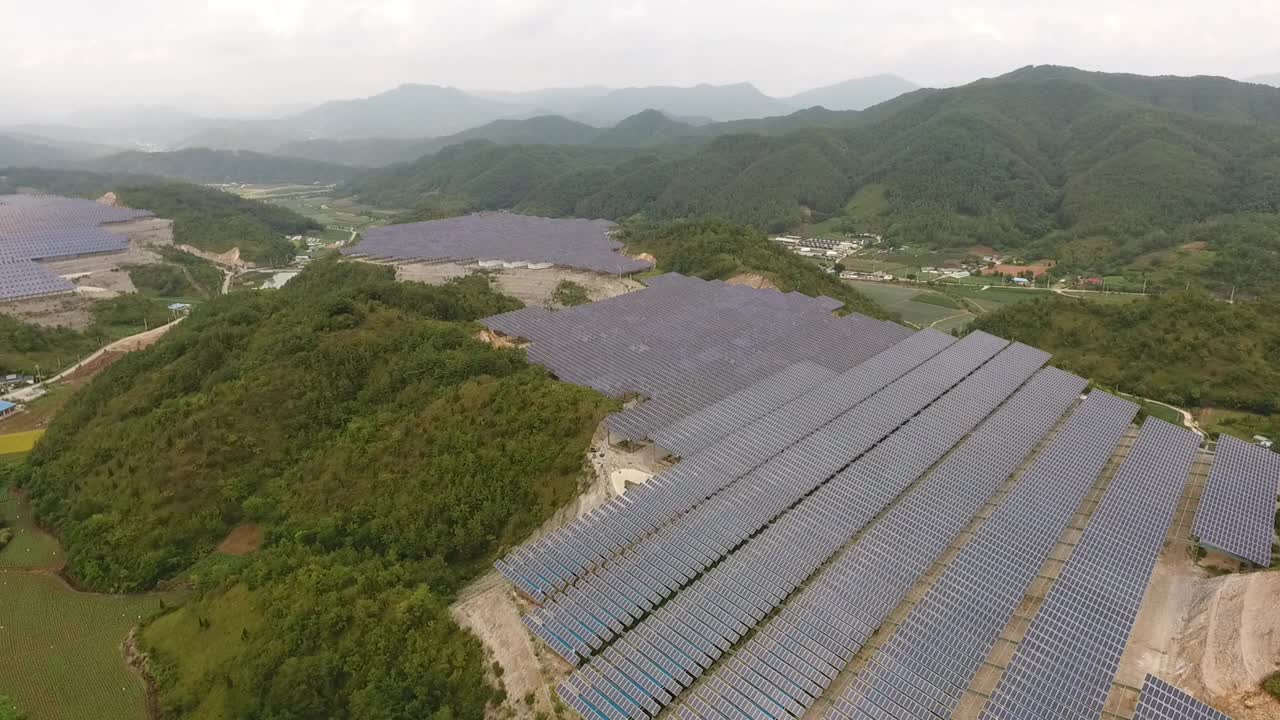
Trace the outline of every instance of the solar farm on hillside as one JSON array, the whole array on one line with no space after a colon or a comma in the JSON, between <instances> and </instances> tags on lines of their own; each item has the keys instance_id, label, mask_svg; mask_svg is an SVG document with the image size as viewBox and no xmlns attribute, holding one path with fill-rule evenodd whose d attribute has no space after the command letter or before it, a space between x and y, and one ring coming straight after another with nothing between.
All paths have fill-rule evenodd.
<instances>
[{"instance_id":1,"label":"solar farm on hillside","mask_svg":"<svg viewBox=\"0 0 1280 720\"><path fill-rule=\"evenodd\" d=\"M511 551L496 567L534 604L522 619L529 631L574 668L557 693L586 720L846 718L1200 718L1215 712L1155 677L1139 689L1115 681L1157 559L1168 543L1210 547L1246 564L1269 565L1280 455L1226 440L1213 454L1196 434L1153 417L1136 424L1140 407L1048 365L1045 352L978 331L960 339L930 330L916 332L858 315L835 317L836 301L734 286L668 274L637 292L559 312L525 309L486 319L488 329L526 344L529 357L561 378L633 402L607 422L613 439L649 443L668 469L592 511Z\"/></svg>"},{"instance_id":2,"label":"solar farm on hillside","mask_svg":"<svg viewBox=\"0 0 1280 720\"><path fill-rule=\"evenodd\" d=\"M599 220L542 218L505 212L486 212L460 217L416 223L373 228L365 232L359 245L342 249L343 254L357 257L403 261L478 262L481 266L542 268L560 266L621 275L645 271L652 267L652 263L620 254L622 244L609 236L615 223Z\"/></svg>"},{"instance_id":3,"label":"solar farm on hillside","mask_svg":"<svg viewBox=\"0 0 1280 720\"><path fill-rule=\"evenodd\" d=\"M46 195L0 195L0 302L60 294L74 291L74 284L44 267L43 262L100 254L123 252L129 245L127 237L110 231L103 226L152 216L149 212L108 206L90 201Z\"/></svg>"}]
</instances>

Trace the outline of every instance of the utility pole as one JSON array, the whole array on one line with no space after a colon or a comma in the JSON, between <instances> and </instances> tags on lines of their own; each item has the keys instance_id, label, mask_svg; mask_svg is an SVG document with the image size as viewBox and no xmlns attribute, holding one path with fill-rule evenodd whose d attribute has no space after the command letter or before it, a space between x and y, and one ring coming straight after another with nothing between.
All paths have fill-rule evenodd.
<instances>
[{"instance_id":1,"label":"utility pole","mask_svg":"<svg viewBox=\"0 0 1280 720\"><path fill-rule=\"evenodd\" d=\"M1147 283L1147 279L1144 275L1143 287L1142 290L1142 294L1145 295L1146 293Z\"/></svg>"}]
</instances>

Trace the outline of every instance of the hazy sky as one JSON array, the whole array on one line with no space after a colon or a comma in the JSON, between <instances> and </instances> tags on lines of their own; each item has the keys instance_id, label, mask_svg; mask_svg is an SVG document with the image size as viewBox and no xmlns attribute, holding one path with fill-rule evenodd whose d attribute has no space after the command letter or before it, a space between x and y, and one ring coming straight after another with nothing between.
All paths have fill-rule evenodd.
<instances>
[{"instance_id":1,"label":"hazy sky","mask_svg":"<svg viewBox=\"0 0 1280 720\"><path fill-rule=\"evenodd\" d=\"M876 0L225 0L0 0L5 46L0 49L0 110L9 115L60 112L114 98L150 102L173 99L202 112L281 106L372 94L405 82L514 90L549 86L723 83L750 81L769 94L781 95L853 77L889 71L933 87L958 84L1030 64L1068 64L1091 69L1159 74L1209 74L1243 77L1280 71L1280 0Z\"/></svg>"}]
</instances>

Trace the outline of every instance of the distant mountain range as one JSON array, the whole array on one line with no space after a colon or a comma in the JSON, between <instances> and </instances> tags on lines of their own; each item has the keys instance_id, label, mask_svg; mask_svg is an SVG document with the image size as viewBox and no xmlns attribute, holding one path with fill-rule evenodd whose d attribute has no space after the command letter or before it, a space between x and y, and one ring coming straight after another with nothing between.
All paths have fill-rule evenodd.
<instances>
[{"instance_id":1,"label":"distant mountain range","mask_svg":"<svg viewBox=\"0 0 1280 720\"><path fill-rule=\"evenodd\" d=\"M1280 73L1273 73L1275 74L1262 75L1251 78L1246 81L1252 83L1269 85L1275 87L1280 87Z\"/></svg>"},{"instance_id":2,"label":"distant mountain range","mask_svg":"<svg viewBox=\"0 0 1280 720\"><path fill-rule=\"evenodd\" d=\"M501 120L520 120L555 115L588 127L609 128L646 110L658 110L671 119L691 125L784 115L819 104L833 110L860 110L918 87L898 77L883 75L849 81L787 98L772 98L748 83L686 87L655 86L614 89L600 87L560 88L523 92L465 91L449 87L409 84L366 98L332 101L307 110L271 119L248 120L199 117L161 106L74 115L67 124L27 125L0 129L0 134L18 135L48 144L72 143L110 146L120 150L165 150L200 148L273 153L296 143L319 140L409 140L429 144L430 140L459 134Z\"/></svg>"}]
</instances>

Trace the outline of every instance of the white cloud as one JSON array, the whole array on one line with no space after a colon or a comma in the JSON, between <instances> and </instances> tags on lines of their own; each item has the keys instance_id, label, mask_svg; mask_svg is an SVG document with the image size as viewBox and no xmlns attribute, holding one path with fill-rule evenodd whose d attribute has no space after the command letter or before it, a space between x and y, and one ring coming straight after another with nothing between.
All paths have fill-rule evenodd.
<instances>
[{"instance_id":1,"label":"white cloud","mask_svg":"<svg viewBox=\"0 0 1280 720\"><path fill-rule=\"evenodd\" d=\"M248 105L278 104L371 94L406 81L504 89L591 84L613 85L751 82L779 95L864 74L895 72L925 84L954 84L1032 64L1057 63L1111 71L1241 76L1280 71L1280 7L1277 0L1225 0L1215 3L1083 0L1067 4L1045 0L903 0L891 3L842 0L475 0L129 0L117 3L83 0L0 0L8 44L0 57L0 97L45 99L207 97Z\"/></svg>"}]
</instances>

